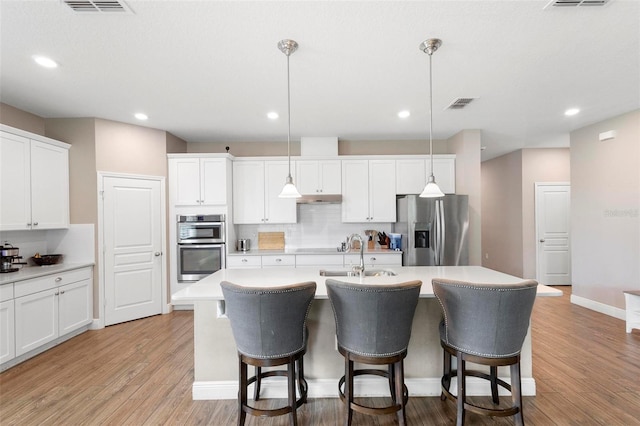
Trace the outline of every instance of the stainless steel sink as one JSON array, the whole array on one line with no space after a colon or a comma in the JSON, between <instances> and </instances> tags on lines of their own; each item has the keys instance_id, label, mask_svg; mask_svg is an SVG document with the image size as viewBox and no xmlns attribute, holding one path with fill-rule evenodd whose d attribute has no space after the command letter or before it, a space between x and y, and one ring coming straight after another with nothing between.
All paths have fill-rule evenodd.
<instances>
[{"instance_id":1,"label":"stainless steel sink","mask_svg":"<svg viewBox=\"0 0 640 426\"><path fill-rule=\"evenodd\" d=\"M358 272L350 270L320 270L319 272L320 276L335 277L339 276L354 277L359 276ZM397 275L394 271L386 269L384 270L378 269L376 270L365 270L364 275L367 276L395 276Z\"/></svg>"}]
</instances>

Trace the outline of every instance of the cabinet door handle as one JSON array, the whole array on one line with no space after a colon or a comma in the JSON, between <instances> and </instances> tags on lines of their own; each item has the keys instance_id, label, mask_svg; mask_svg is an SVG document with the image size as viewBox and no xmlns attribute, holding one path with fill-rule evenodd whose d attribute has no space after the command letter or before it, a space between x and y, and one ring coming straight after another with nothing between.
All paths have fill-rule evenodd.
<instances>
[{"instance_id":1,"label":"cabinet door handle","mask_svg":"<svg viewBox=\"0 0 640 426\"><path fill-rule=\"evenodd\" d=\"M59 282L62 281L62 277L57 277L56 279L55 277L55 282Z\"/></svg>"},{"instance_id":2,"label":"cabinet door handle","mask_svg":"<svg viewBox=\"0 0 640 426\"><path fill-rule=\"evenodd\" d=\"M279 258L278 258L274 260L277 262L281 262L283 260Z\"/></svg>"},{"instance_id":3,"label":"cabinet door handle","mask_svg":"<svg viewBox=\"0 0 640 426\"><path fill-rule=\"evenodd\" d=\"M155 252L154 255L155 256L157 257L161 255L161 252Z\"/></svg>"},{"instance_id":4,"label":"cabinet door handle","mask_svg":"<svg viewBox=\"0 0 640 426\"><path fill-rule=\"evenodd\" d=\"M375 262L377 259L375 257L371 257L370 260L370 261Z\"/></svg>"},{"instance_id":5,"label":"cabinet door handle","mask_svg":"<svg viewBox=\"0 0 640 426\"><path fill-rule=\"evenodd\" d=\"M38 226L38 222L34 222L33 224L34 226Z\"/></svg>"},{"instance_id":6,"label":"cabinet door handle","mask_svg":"<svg viewBox=\"0 0 640 426\"><path fill-rule=\"evenodd\" d=\"M65 291L63 290L61 291L60 292L61 295L65 293Z\"/></svg>"},{"instance_id":7,"label":"cabinet door handle","mask_svg":"<svg viewBox=\"0 0 640 426\"><path fill-rule=\"evenodd\" d=\"M27 223L27 226L30 227L32 226L32 223Z\"/></svg>"},{"instance_id":8,"label":"cabinet door handle","mask_svg":"<svg viewBox=\"0 0 640 426\"><path fill-rule=\"evenodd\" d=\"M245 258L244 257L241 261L244 263L246 263L248 260Z\"/></svg>"},{"instance_id":9,"label":"cabinet door handle","mask_svg":"<svg viewBox=\"0 0 640 426\"><path fill-rule=\"evenodd\" d=\"M61 293L57 292L53 295L57 296Z\"/></svg>"}]
</instances>

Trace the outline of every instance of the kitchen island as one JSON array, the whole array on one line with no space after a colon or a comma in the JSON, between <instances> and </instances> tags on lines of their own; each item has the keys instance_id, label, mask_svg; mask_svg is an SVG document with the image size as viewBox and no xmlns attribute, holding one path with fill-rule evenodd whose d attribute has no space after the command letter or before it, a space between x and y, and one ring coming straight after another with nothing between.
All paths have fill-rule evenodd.
<instances>
[{"instance_id":1,"label":"kitchen island","mask_svg":"<svg viewBox=\"0 0 640 426\"><path fill-rule=\"evenodd\" d=\"M305 358L305 375L309 383L309 397L338 397L337 384L344 370L343 358L336 350L334 315L327 296L325 280L333 277L319 276L319 268L275 268L271 269L223 269L174 294L171 301L175 304L194 304L194 374L193 399L235 399L237 395L237 353L229 322L224 313L224 300L220 285L223 280L249 286L273 286L313 281L317 283L316 295L308 317L309 336L308 349ZM507 284L521 282L520 278L477 266L426 267L394 267L395 276L337 277L333 278L352 283L387 284L418 280L423 282L414 319L411 339L405 364L406 383L410 394L416 396L436 396L440 394L440 378L442 374L442 350L439 343L438 326L442 313L432 290L431 279L442 278L482 283ZM521 359L522 395L535 395L535 381L532 375L531 338L529 332L523 347ZM383 380L364 379L356 383L356 394L374 396L385 395L388 390ZM491 393L485 381L469 379L467 395L486 395ZM286 395L284 382L264 385L265 397ZM540 284L537 291L538 296L559 296L563 292ZM499 376L508 375L508 369L499 369Z\"/></svg>"}]
</instances>

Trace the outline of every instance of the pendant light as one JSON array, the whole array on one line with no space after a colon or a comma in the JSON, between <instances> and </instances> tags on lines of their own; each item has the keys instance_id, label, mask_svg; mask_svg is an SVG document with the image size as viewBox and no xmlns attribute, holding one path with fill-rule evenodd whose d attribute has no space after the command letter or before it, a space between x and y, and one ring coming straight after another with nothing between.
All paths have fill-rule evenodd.
<instances>
[{"instance_id":1,"label":"pendant light","mask_svg":"<svg viewBox=\"0 0 640 426\"><path fill-rule=\"evenodd\" d=\"M444 193L440 189L436 183L433 171L433 153L432 118L433 114L432 109L432 54L441 46L442 42L440 39L427 39L420 44L419 49L429 55L429 143L430 165L430 174L424 189L418 197L431 198L443 197Z\"/></svg>"},{"instance_id":2,"label":"pendant light","mask_svg":"<svg viewBox=\"0 0 640 426\"><path fill-rule=\"evenodd\" d=\"M287 57L287 98L288 108L287 112L288 122L288 175L284 186L279 196L281 198L298 198L302 196L298 191L293 182L291 171L290 144L290 131L291 127L290 106L291 102L290 89L289 62L289 56L298 49L298 44L295 40L285 39L278 42L278 47Z\"/></svg>"}]
</instances>

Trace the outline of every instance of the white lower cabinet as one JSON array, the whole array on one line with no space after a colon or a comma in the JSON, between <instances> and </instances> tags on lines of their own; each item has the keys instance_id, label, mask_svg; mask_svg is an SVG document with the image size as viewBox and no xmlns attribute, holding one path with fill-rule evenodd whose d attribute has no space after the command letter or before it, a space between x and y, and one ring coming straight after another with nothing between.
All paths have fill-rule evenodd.
<instances>
[{"instance_id":1,"label":"white lower cabinet","mask_svg":"<svg viewBox=\"0 0 640 426\"><path fill-rule=\"evenodd\" d=\"M402 266L402 255L399 251L398 253L364 253L363 259L366 267L387 267ZM359 254L344 254L344 266L349 267L359 265L360 259Z\"/></svg>"},{"instance_id":2,"label":"white lower cabinet","mask_svg":"<svg viewBox=\"0 0 640 426\"><path fill-rule=\"evenodd\" d=\"M17 356L25 354L60 337L88 324L92 321L92 268L87 268L76 270L15 283L15 319L15 352Z\"/></svg>"},{"instance_id":3,"label":"white lower cabinet","mask_svg":"<svg viewBox=\"0 0 640 426\"><path fill-rule=\"evenodd\" d=\"M296 267L296 255L268 255L266 256L262 256L262 268L281 267Z\"/></svg>"},{"instance_id":4,"label":"white lower cabinet","mask_svg":"<svg viewBox=\"0 0 640 426\"><path fill-rule=\"evenodd\" d=\"M261 256L247 255L245 256L228 256L226 260L226 268L229 269L260 268L262 267L261 260Z\"/></svg>"},{"instance_id":5,"label":"white lower cabinet","mask_svg":"<svg viewBox=\"0 0 640 426\"><path fill-rule=\"evenodd\" d=\"M0 302L0 364L15 358L15 335L14 306L14 300L8 300Z\"/></svg>"},{"instance_id":6,"label":"white lower cabinet","mask_svg":"<svg viewBox=\"0 0 640 426\"><path fill-rule=\"evenodd\" d=\"M316 255L308 254L310 255L296 255L296 267L332 267L341 268L343 265L343 254L338 254Z\"/></svg>"}]
</instances>

